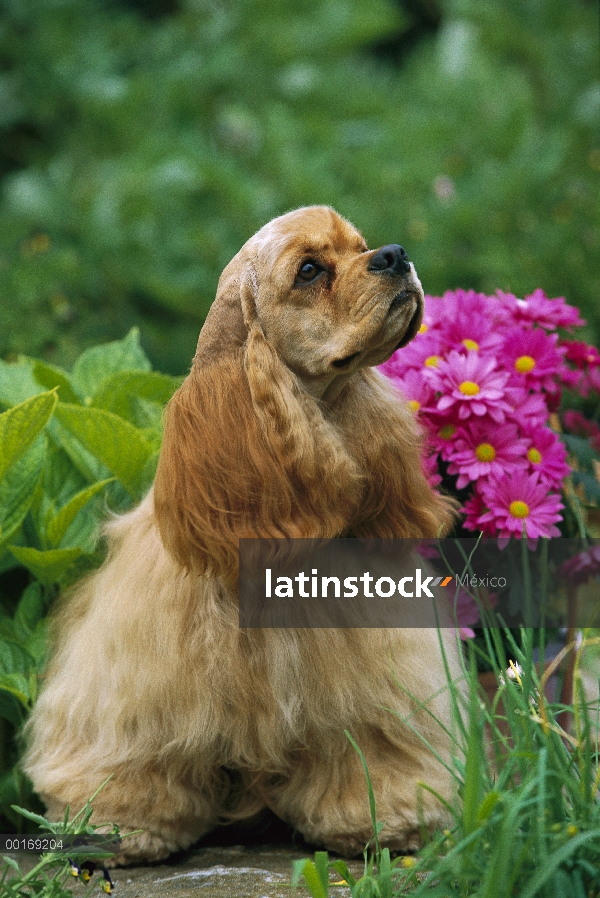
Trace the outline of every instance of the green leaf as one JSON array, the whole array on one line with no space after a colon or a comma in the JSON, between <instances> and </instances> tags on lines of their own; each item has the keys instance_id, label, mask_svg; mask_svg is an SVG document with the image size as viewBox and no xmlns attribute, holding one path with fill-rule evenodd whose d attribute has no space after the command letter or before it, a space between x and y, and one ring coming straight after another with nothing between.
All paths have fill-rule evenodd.
<instances>
[{"instance_id":1,"label":"green leaf","mask_svg":"<svg viewBox=\"0 0 600 898\"><path fill-rule=\"evenodd\" d=\"M495 806L501 797L499 791L493 790L487 794L480 806L477 815L477 822L480 824L488 820Z\"/></svg>"},{"instance_id":2,"label":"green leaf","mask_svg":"<svg viewBox=\"0 0 600 898\"><path fill-rule=\"evenodd\" d=\"M569 452L575 455L580 463L588 471L593 471L593 462L598 460L598 455L593 448L589 439L569 434L561 434L561 439L565 444Z\"/></svg>"},{"instance_id":3,"label":"green leaf","mask_svg":"<svg viewBox=\"0 0 600 898\"><path fill-rule=\"evenodd\" d=\"M14 674L0 674L0 690L12 695L25 709L29 710L31 705L31 698L29 688L29 678L21 674L16 673Z\"/></svg>"},{"instance_id":4,"label":"green leaf","mask_svg":"<svg viewBox=\"0 0 600 898\"><path fill-rule=\"evenodd\" d=\"M35 661L31 655L18 642L5 638L0 638L0 674L5 675L19 674L28 676L30 671L35 669Z\"/></svg>"},{"instance_id":5,"label":"green leaf","mask_svg":"<svg viewBox=\"0 0 600 898\"><path fill-rule=\"evenodd\" d=\"M48 520L46 531L46 538L57 548L76 516L93 497L115 478L107 478L96 483L81 491L74 496L54 515Z\"/></svg>"},{"instance_id":6,"label":"green leaf","mask_svg":"<svg viewBox=\"0 0 600 898\"><path fill-rule=\"evenodd\" d=\"M59 398L63 401L75 403L79 401L77 396L72 387L67 373L58 367L38 360L32 359L32 372L35 379L39 384L47 389L59 388Z\"/></svg>"},{"instance_id":7,"label":"green leaf","mask_svg":"<svg viewBox=\"0 0 600 898\"><path fill-rule=\"evenodd\" d=\"M56 411L56 419L74 436L120 481L133 498L139 498L145 482L144 469L152 453L152 447L137 428L115 414L97 408L86 408L60 403Z\"/></svg>"},{"instance_id":8,"label":"green leaf","mask_svg":"<svg viewBox=\"0 0 600 898\"><path fill-rule=\"evenodd\" d=\"M6 544L11 538L25 517L33 502L42 471L45 455L46 440L41 435L22 457L12 464L0 482L0 547Z\"/></svg>"},{"instance_id":9,"label":"green leaf","mask_svg":"<svg viewBox=\"0 0 600 898\"><path fill-rule=\"evenodd\" d=\"M0 481L9 468L17 459L21 457L42 431L50 419L58 401L57 392L51 391L31 398L11 408L0 415Z\"/></svg>"},{"instance_id":10,"label":"green leaf","mask_svg":"<svg viewBox=\"0 0 600 898\"><path fill-rule=\"evenodd\" d=\"M31 821L36 823L44 830L55 832L56 830L56 825L51 823L44 817L31 811L16 805L11 805L12 809L20 815Z\"/></svg>"},{"instance_id":11,"label":"green leaf","mask_svg":"<svg viewBox=\"0 0 600 898\"><path fill-rule=\"evenodd\" d=\"M324 887L320 876L314 862L310 860L300 860L293 863L292 887L296 887L299 883L300 877L304 878L309 888L312 898L327 898L328 892L328 887Z\"/></svg>"},{"instance_id":12,"label":"green leaf","mask_svg":"<svg viewBox=\"0 0 600 898\"><path fill-rule=\"evenodd\" d=\"M29 360L23 359L16 363L8 363L0 360L0 404L9 407L17 405L23 402L27 399L40 393L40 388L32 373L32 366Z\"/></svg>"},{"instance_id":13,"label":"green leaf","mask_svg":"<svg viewBox=\"0 0 600 898\"><path fill-rule=\"evenodd\" d=\"M133 328L123 340L111 342L90 348L79 357L74 366L72 374L72 382L74 387L86 404L90 404L92 398L106 378L118 372L127 371L149 371L151 367L149 362L139 343L139 332L138 328Z\"/></svg>"},{"instance_id":14,"label":"green leaf","mask_svg":"<svg viewBox=\"0 0 600 898\"><path fill-rule=\"evenodd\" d=\"M7 720L16 728L20 728L25 718L22 702L10 691L0 688L0 718Z\"/></svg>"},{"instance_id":15,"label":"green leaf","mask_svg":"<svg viewBox=\"0 0 600 898\"><path fill-rule=\"evenodd\" d=\"M63 452L73 467L85 483L95 482L109 476L111 472L77 439L66 428L61 425L55 416L49 423L48 432L52 440ZM56 488L61 489L60 482ZM46 470L43 477L46 481ZM66 495L62 499L66 501ZM54 495L59 495L56 491Z\"/></svg>"},{"instance_id":16,"label":"green leaf","mask_svg":"<svg viewBox=\"0 0 600 898\"><path fill-rule=\"evenodd\" d=\"M33 632L36 628L39 622L44 618L46 611L46 604L41 583L36 581L29 584L23 593L19 601L15 614L14 620L17 627L23 635Z\"/></svg>"},{"instance_id":17,"label":"green leaf","mask_svg":"<svg viewBox=\"0 0 600 898\"><path fill-rule=\"evenodd\" d=\"M105 379L100 388L92 398L92 406L110 411L129 421L140 428L159 423L163 408L183 380L156 372L139 372L135 371L115 374ZM155 416L151 416L152 405L156 406ZM147 404L151 403L149 410Z\"/></svg>"},{"instance_id":18,"label":"green leaf","mask_svg":"<svg viewBox=\"0 0 600 898\"><path fill-rule=\"evenodd\" d=\"M31 547L8 546L9 549L17 560L31 571L37 579L46 585L51 585L64 579L76 560L83 554L81 548L55 549L41 551Z\"/></svg>"}]
</instances>

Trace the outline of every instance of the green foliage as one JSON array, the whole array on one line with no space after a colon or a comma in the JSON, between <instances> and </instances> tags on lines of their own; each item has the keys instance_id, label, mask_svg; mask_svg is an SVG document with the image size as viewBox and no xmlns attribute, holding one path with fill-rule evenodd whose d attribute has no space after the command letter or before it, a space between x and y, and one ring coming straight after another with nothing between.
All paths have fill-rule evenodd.
<instances>
[{"instance_id":1,"label":"green foliage","mask_svg":"<svg viewBox=\"0 0 600 898\"><path fill-rule=\"evenodd\" d=\"M0 455L0 828L22 826L22 819L11 810L12 803L35 806L30 787L17 767L20 729L37 696L39 675L45 660L45 619L56 594L98 563L97 530L104 509L123 510L141 498L152 482L161 438L162 408L180 381L154 372L140 347L138 331L133 330L122 340L91 348L81 355L70 373L25 357L15 364L0 363Z\"/></svg>"},{"instance_id":2,"label":"green foliage","mask_svg":"<svg viewBox=\"0 0 600 898\"><path fill-rule=\"evenodd\" d=\"M432 898L448 898L453 895L477 898L553 898L558 895L590 896L600 893L600 768L597 747L599 707L587 701L580 683L573 707L548 702L534 662L532 631L524 630L521 635L521 649L507 632L488 631L488 661L495 666L498 687L491 703L480 687L473 651L464 672L468 685L467 699L461 702L454 683L448 683L454 699L463 705L456 717L456 748L453 771L459 794L450 828L432 836L417 856L391 859L388 850L380 847L377 836L385 831L385 823L377 822L372 786L367 772L367 788L371 802L374 833L372 855L365 848L365 874L356 881L341 861L331 862L325 852L316 853L315 859L295 862L292 884L297 886L303 876L313 898L327 898L329 885L329 867L344 878L354 898L398 898L407 894ZM520 666L512 680L494 659L505 658L505 641L511 644L511 656ZM565 710L574 718L572 736L561 727ZM586 647L600 640L584 636L576 667Z\"/></svg>"},{"instance_id":3,"label":"green foliage","mask_svg":"<svg viewBox=\"0 0 600 898\"><path fill-rule=\"evenodd\" d=\"M3 322L0 355L24 352L70 365L83 347L117 336L140 321L144 344L161 370L185 371L222 268L251 234L270 218L300 204L329 203L358 224L372 247L395 241L404 244L430 294L459 286L492 292L501 287L522 296L541 286L550 295L564 295L598 324L600 231L594 185L600 165L600 90L597 79L598 33L595 5L584 0L492 0L438 0L442 27L411 54L399 70L376 58L369 47L410 27L409 5L386 0L304 0L288 6L275 0L179 0L171 14L146 20L124 3L87 0L4 0L0 51L5 69L0 78L0 298ZM38 368L38 376L56 385L62 372Z\"/></svg>"},{"instance_id":4,"label":"green foliage","mask_svg":"<svg viewBox=\"0 0 600 898\"><path fill-rule=\"evenodd\" d=\"M0 871L0 898L72 898L72 893L65 885L74 877L87 884L97 868L102 872L103 878L96 877L92 885L100 884L103 891L110 894L113 886L109 873L102 862L114 853L103 848L101 844L95 845L92 837L91 845L60 850L43 852L39 862L25 874L14 857L3 856L4 862ZM100 829L107 843L118 843L121 837L118 826L109 824L97 825L89 824L93 810L92 803L100 788L81 810L69 820L69 807L62 821L55 823L49 822L45 817L14 805L13 810L36 826L36 831L53 834L59 843L62 836L97 837Z\"/></svg>"}]
</instances>

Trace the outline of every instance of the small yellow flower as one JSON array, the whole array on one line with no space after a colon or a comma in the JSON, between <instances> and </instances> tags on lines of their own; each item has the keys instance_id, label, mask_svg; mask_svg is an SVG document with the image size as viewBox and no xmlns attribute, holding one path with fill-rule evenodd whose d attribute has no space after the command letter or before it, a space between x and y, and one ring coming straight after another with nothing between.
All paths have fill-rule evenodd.
<instances>
[{"instance_id":1,"label":"small yellow flower","mask_svg":"<svg viewBox=\"0 0 600 898\"><path fill-rule=\"evenodd\" d=\"M571 837L575 836L579 831L578 827L575 825L569 825L566 830L568 836Z\"/></svg>"},{"instance_id":2,"label":"small yellow flower","mask_svg":"<svg viewBox=\"0 0 600 898\"><path fill-rule=\"evenodd\" d=\"M416 865L417 861L413 856L404 856L400 862L400 866L406 869L408 869Z\"/></svg>"}]
</instances>

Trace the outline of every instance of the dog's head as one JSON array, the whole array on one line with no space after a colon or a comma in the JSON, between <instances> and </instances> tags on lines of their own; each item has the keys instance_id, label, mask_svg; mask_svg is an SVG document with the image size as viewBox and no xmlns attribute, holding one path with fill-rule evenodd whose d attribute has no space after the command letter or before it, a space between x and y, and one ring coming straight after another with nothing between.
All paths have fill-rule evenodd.
<instances>
[{"instance_id":1,"label":"dog's head","mask_svg":"<svg viewBox=\"0 0 600 898\"><path fill-rule=\"evenodd\" d=\"M236 303L243 316L243 324L238 312L237 339L243 343L250 326L257 324L284 364L295 373L313 396L330 398L332 382L342 384L356 369L380 364L415 335L420 325L423 311L423 290L414 269L401 245L392 244L370 251L362 235L348 222L328 207L315 206L298 209L271 221L253 236L224 270L217 295L199 343L199 352L206 351L214 342L217 320L222 341L224 313L229 310L227 331L231 334Z\"/></svg>"},{"instance_id":2,"label":"dog's head","mask_svg":"<svg viewBox=\"0 0 600 898\"><path fill-rule=\"evenodd\" d=\"M163 541L184 567L219 574L231 588L236 579L238 538L255 536L328 538L350 531L375 536L435 534L448 515L421 475L418 441L412 414L403 408L393 390L370 368L381 363L417 333L423 312L423 292L413 266L397 243L370 251L359 232L330 208L319 206L299 209L271 221L252 237L223 271L215 300L201 332L191 374L170 402L165 418L165 434L155 484L155 508Z\"/></svg>"}]
</instances>

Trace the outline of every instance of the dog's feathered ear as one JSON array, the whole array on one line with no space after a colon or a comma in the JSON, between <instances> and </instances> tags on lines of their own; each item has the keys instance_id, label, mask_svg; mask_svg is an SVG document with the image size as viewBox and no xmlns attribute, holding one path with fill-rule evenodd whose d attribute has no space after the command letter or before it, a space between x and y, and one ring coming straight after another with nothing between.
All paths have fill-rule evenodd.
<instances>
[{"instance_id":1,"label":"dog's feathered ear","mask_svg":"<svg viewBox=\"0 0 600 898\"><path fill-rule=\"evenodd\" d=\"M166 546L185 568L221 576L231 584L237 579L238 543L240 537L325 537L337 535L347 527L358 501L360 474L337 434L265 337L256 313L257 285L254 270L246 260L244 265L228 266L220 282L218 294L203 328L190 375L171 400L166 410L164 440L155 483L155 507L161 535Z\"/></svg>"}]
</instances>

